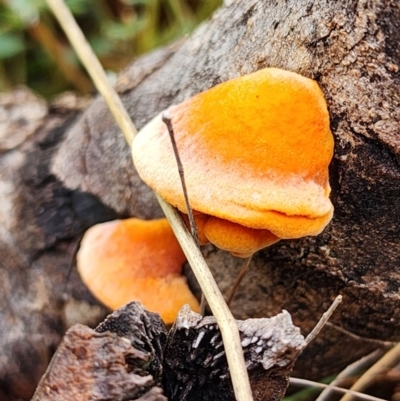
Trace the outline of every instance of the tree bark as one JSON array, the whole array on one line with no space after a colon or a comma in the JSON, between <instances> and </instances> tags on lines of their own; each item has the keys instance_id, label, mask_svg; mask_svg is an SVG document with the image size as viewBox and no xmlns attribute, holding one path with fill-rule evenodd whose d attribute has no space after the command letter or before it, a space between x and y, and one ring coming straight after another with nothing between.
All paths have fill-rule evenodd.
<instances>
[{"instance_id":1,"label":"tree bark","mask_svg":"<svg viewBox=\"0 0 400 401\"><path fill-rule=\"evenodd\" d=\"M112 314L94 330L80 324L75 325L69 329L51 362L36 391L32 401L76 401L85 400L102 401L106 400L167 401L161 390L163 349L165 345L167 332L165 327L158 315L144 310L139 303L131 303Z\"/></svg>"},{"instance_id":2,"label":"tree bark","mask_svg":"<svg viewBox=\"0 0 400 401\"><path fill-rule=\"evenodd\" d=\"M144 79L119 87L123 100L138 128L162 110L218 83L269 66L292 70L317 80L327 100L335 142L335 154L329 171L335 215L329 227L319 236L292 241L282 241L256 255L232 306L237 318L270 316L285 308L293 315L295 322L308 332L336 295L342 293L344 300L332 323L359 336L381 340L398 340L400 333L399 305L400 235L400 199L399 74L400 52L398 47L400 11L396 2L388 0L368 1L349 0L313 2L289 0L285 2L234 2L218 11L210 22L202 26L157 69ZM116 197L110 201L110 195L131 182L131 189L137 185L134 167L127 168L131 159L115 126L108 126L100 115L105 113L103 101L99 100L93 104L80 123L70 132L55 161L54 171L69 187L83 189L97 195L116 211L134 214L132 202L127 203ZM298 370L310 376L324 375L377 346L374 341L358 341L331 325L318 345L307 350ZM223 290L227 292L235 278L238 262L224 252L209 247L205 253ZM80 153L93 163L85 172L76 168L72 177L68 173L73 167L68 161L76 148L85 149ZM134 63L120 79L126 81L141 69ZM126 182L120 174L121 166L129 176ZM102 163L95 163L95 155L102 153ZM89 146L84 146L83 139L92 137ZM311 367L307 361L312 358L315 363ZM107 175L102 164L107 165Z\"/></svg>"},{"instance_id":3,"label":"tree bark","mask_svg":"<svg viewBox=\"0 0 400 401\"><path fill-rule=\"evenodd\" d=\"M65 336L40 383L32 401L63 400L108 400L165 401L169 400L192 401L235 401L234 394L220 332L213 316L204 317L191 311L187 305L181 310L173 327L168 333L158 314L148 312L138 303L132 302L112 314L94 330L79 324L72 327ZM252 319L237 322L255 401L279 401L283 396L289 383L289 375L298 356L307 344L297 328L293 324L287 311L269 319Z\"/></svg>"},{"instance_id":4,"label":"tree bark","mask_svg":"<svg viewBox=\"0 0 400 401\"><path fill-rule=\"evenodd\" d=\"M82 108L82 101L73 97L65 98L49 105L26 90L18 89L11 93L1 95L0 114L5 117L2 121L3 147L0 156L0 307L1 324L0 329L0 400L29 400L54 351L59 344L67 328L77 322L93 325L105 316L106 310L96 302L83 285L76 273L71 268L75 250L82 232L97 221L107 220L117 215L92 195L67 189L50 172L51 161L65 131L75 120ZM15 133L23 142L9 140Z\"/></svg>"},{"instance_id":5,"label":"tree bark","mask_svg":"<svg viewBox=\"0 0 400 401\"><path fill-rule=\"evenodd\" d=\"M335 154L329 171L335 213L333 221L320 236L292 241L282 241L256 255L232 305L236 318L269 317L286 308L306 335L337 294L343 294L343 303L317 341L304 351L296 367L296 374L316 378L335 372L351 361L379 346L379 341L397 341L400 336L400 167L400 76L400 9L396 0L278 1L235 1L222 8L187 40L149 55L133 63L120 77L117 87L134 122L139 128L163 109L226 80L269 66L291 70L317 80L327 100L335 142ZM3 145L0 161L0 251L0 272L3 297L0 304L2 321L8 323L0 328L0 337L5 357L0 360L0 399L28 399L50 356L71 321L63 318L72 311L80 310L75 320L85 323L85 311L89 310L90 319L99 321L104 312L88 294L74 271L65 285L75 246L84 230L95 223L119 216L155 217L162 215L156 202L133 168L129 150L102 100L98 98L78 120L78 110L51 108L34 132L22 145ZM226 253L208 246L204 253L224 293L228 293L241 262ZM66 140L59 145L64 132Z\"/></svg>"}]
</instances>

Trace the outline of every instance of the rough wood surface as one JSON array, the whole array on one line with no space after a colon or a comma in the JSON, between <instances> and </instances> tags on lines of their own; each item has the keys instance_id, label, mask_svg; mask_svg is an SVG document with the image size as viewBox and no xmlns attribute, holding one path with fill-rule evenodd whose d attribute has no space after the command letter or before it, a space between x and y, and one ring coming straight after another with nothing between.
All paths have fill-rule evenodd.
<instances>
[{"instance_id":1,"label":"rough wood surface","mask_svg":"<svg viewBox=\"0 0 400 401\"><path fill-rule=\"evenodd\" d=\"M63 400L103 400L116 401L120 400L155 401L169 400L190 401L235 401L220 331L213 317L204 317L191 311L188 306L182 308L174 325L168 334L159 316L147 311L138 303L130 303L112 314L94 330L79 324L72 327L66 334L40 383L32 401ZM255 401L281 400L289 383L289 375L298 356L305 346L305 341L298 328L293 325L289 313L285 311L269 319L251 319L238 322L246 364L248 368Z\"/></svg>"},{"instance_id":2,"label":"rough wood surface","mask_svg":"<svg viewBox=\"0 0 400 401\"><path fill-rule=\"evenodd\" d=\"M49 370L31 401L78 401L91 400L95 401L114 400L137 400L168 401L161 393L161 389L154 388L154 382L152 376L139 374L143 370L142 366L148 363L148 355L132 347L129 341L109 332L100 334L85 326L78 324L68 330L50 365Z\"/></svg>"},{"instance_id":3,"label":"rough wood surface","mask_svg":"<svg viewBox=\"0 0 400 401\"><path fill-rule=\"evenodd\" d=\"M231 401L235 399L227 365L222 339L214 317L205 317L190 311L189 307L184 307L180 312L170 333L165 351L164 368L164 390L170 400L199 401ZM274 400L278 401L283 397L289 382L289 375L298 356L305 346L304 338L297 327L293 326L289 313L285 311L269 319L250 319L243 321L237 321L246 364L255 401Z\"/></svg>"},{"instance_id":4,"label":"rough wood surface","mask_svg":"<svg viewBox=\"0 0 400 401\"><path fill-rule=\"evenodd\" d=\"M138 128L161 110L225 80L269 66L279 67L295 71L318 80L327 99L336 146L331 168L332 200L335 207L335 216L329 227L318 237L292 241L283 241L257 254L232 306L237 318L269 316L285 308L291 312L295 321L307 333L336 295L343 294L344 299L339 311L333 317L334 323L360 336L384 340L397 340L400 335L399 281L400 267L400 214L399 123L400 119L399 78L400 53L397 44L400 38L398 3L392 0L362 1L349 0L313 2L309 0L280 2L253 1L235 1L219 11L209 23L204 25L156 70L135 86L123 91L123 99ZM133 212L134 203L121 201L120 196L110 200L110 193L120 193L120 187L128 188L120 172L122 167L136 189L136 175L133 168L126 169L131 157L120 139L115 124L108 125L109 117L98 118L104 113L103 101L97 101L69 134L55 161L54 170L67 186L84 189L98 196L111 207L121 212ZM358 342L335 329L331 330L303 355L304 365L298 369L312 376L327 374L376 346L373 342ZM228 292L237 271L237 261L222 251L207 249L207 257L222 287ZM72 154L76 154L78 147L91 167L79 170L70 178ZM108 167L105 175L101 164L96 161L100 152ZM135 75L134 65L125 73ZM121 163L115 164L116 154Z\"/></svg>"},{"instance_id":5,"label":"rough wood surface","mask_svg":"<svg viewBox=\"0 0 400 401\"><path fill-rule=\"evenodd\" d=\"M331 170L332 199L335 207L335 218L322 236L294 241L283 241L256 255L232 305L237 318L272 316L286 308L306 335L337 294L344 294L343 303L333 317L334 324L360 336L384 340L398 340L400 336L400 223L400 133L399 121L400 9L397 0L346 0L328 1L292 0L273 2L250 0L231 2L185 41L139 60L126 70L119 80L119 88L131 116L139 128L161 110L225 80L269 66L285 68L317 79L327 99L336 145ZM0 328L0 400L27 400L67 327L74 322L97 323L105 312L85 290L74 269L67 280L75 248L83 231L94 223L118 216L154 217L162 215L149 190L140 182L132 166L129 150L101 100L96 100L80 118L80 107L50 107L46 115L33 119L32 128L22 134L26 141L1 139L0 168L0 314L3 324ZM377 346L376 342L354 338L331 326L301 356L295 373L310 377L326 376ZM241 262L221 251L206 246L205 254L224 292L228 293ZM11 114L9 103L0 101L1 128ZM20 128L24 126L23 117L8 120ZM38 111L44 104L38 100ZM60 145L64 133L67 140Z\"/></svg>"},{"instance_id":6,"label":"rough wood surface","mask_svg":"<svg viewBox=\"0 0 400 401\"><path fill-rule=\"evenodd\" d=\"M104 401L132 400L143 401L167 401L159 385L162 379L162 367L163 351L166 341L166 329L158 315L147 311L138 303L131 303L111 314L94 330L82 325L78 324L69 329L52 360L36 391L32 401L82 400Z\"/></svg>"},{"instance_id":7,"label":"rough wood surface","mask_svg":"<svg viewBox=\"0 0 400 401\"><path fill-rule=\"evenodd\" d=\"M146 355L148 360L147 366L144 370L153 377L154 381L157 385L161 385L162 381L163 371L164 350L167 339L167 330L159 315L146 310L138 303L132 302L109 315L106 320L99 324L95 329L97 333L111 332L128 339L133 347Z\"/></svg>"},{"instance_id":8,"label":"rough wood surface","mask_svg":"<svg viewBox=\"0 0 400 401\"><path fill-rule=\"evenodd\" d=\"M9 148L0 153L0 316L1 320L0 331L0 400L29 400L37 384L67 328L76 322L94 325L107 313L87 291L74 271L69 272L79 238L85 229L97 221L107 220L116 215L92 195L66 189L56 177L50 173L50 162L66 129L76 118L82 108L81 101L73 96L65 97L49 105L24 89L18 89L14 93L1 95L0 112L8 124L7 137L14 134L12 126L24 131L25 141L20 144L8 141ZM44 106L46 113L38 113Z\"/></svg>"}]
</instances>

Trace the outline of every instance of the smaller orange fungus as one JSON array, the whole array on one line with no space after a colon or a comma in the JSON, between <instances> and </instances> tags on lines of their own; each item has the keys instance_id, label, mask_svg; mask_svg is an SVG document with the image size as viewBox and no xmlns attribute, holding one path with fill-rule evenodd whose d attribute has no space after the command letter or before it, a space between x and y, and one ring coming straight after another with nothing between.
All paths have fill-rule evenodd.
<instances>
[{"instance_id":1,"label":"smaller orange fungus","mask_svg":"<svg viewBox=\"0 0 400 401\"><path fill-rule=\"evenodd\" d=\"M244 258L249 257L257 251L278 242L281 239L269 231L245 227L227 220L220 219L216 217L210 217L204 226L204 235L208 240L219 248L230 251L234 256L238 256Z\"/></svg>"},{"instance_id":2,"label":"smaller orange fungus","mask_svg":"<svg viewBox=\"0 0 400 401\"><path fill-rule=\"evenodd\" d=\"M227 81L168 109L180 158L185 169L185 178L191 207L197 214L196 219L201 222L199 236L203 235L214 244L239 256L246 256L281 239L290 239L319 234L333 217L333 207L329 198L330 190L328 172L328 167L333 154L333 137L330 131L328 109L322 93L315 81L295 73L275 68L267 68L257 72ZM134 163L141 178L167 201L184 213L187 212L178 171L167 128L159 114L141 130L133 142L132 151Z\"/></svg>"},{"instance_id":3,"label":"smaller orange fungus","mask_svg":"<svg viewBox=\"0 0 400 401\"><path fill-rule=\"evenodd\" d=\"M93 226L85 233L77 257L78 270L83 281L92 293L103 303L111 309L116 309L133 300L140 301L147 310L159 313L166 324L173 323L180 308L186 303L195 311L199 310L199 303L188 287L185 278L181 276L182 266L186 259L179 245L167 220L161 219L147 221L134 218L123 220L117 220Z\"/></svg>"}]
</instances>

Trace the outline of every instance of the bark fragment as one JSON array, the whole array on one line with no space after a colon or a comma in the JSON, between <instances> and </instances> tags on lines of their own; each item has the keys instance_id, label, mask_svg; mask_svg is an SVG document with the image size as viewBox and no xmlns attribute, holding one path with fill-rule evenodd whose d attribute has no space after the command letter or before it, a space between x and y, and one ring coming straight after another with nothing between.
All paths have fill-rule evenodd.
<instances>
[{"instance_id":1,"label":"bark fragment","mask_svg":"<svg viewBox=\"0 0 400 401\"><path fill-rule=\"evenodd\" d=\"M181 101L222 81L269 66L285 68L318 80L327 99L336 146L331 168L332 201L335 207L335 218L321 236L296 241L283 241L256 255L232 305L237 318L272 316L286 308L304 334L308 333L336 295L342 293L344 300L332 319L334 324L360 336L380 340L398 340L400 335L400 246L400 173L399 122L400 8L396 0L361 0L264 2L250 0L245 2L235 1L220 9L212 19L161 61L159 53L151 63L152 54L131 66L121 84L125 105L138 128L171 104ZM50 108L40 126L21 144L0 154L0 288L3 295L0 301L0 318L6 324L0 327L0 344L3 354L0 364L0 400L28 399L71 320L94 324L106 313L87 292L73 270L66 283L76 245L83 230L97 222L125 216L150 217L161 216L149 190L140 182L131 164L130 152L101 100L96 100L71 129L80 112L73 108ZM378 342L357 340L330 326L301 356L296 373L315 378L332 374L377 346ZM226 253L207 247L204 252L222 290L228 294L241 262ZM134 77L138 71L144 79L139 82ZM150 66L151 74L143 73L144 66Z\"/></svg>"},{"instance_id":2,"label":"bark fragment","mask_svg":"<svg viewBox=\"0 0 400 401\"><path fill-rule=\"evenodd\" d=\"M159 388L155 388L152 376L141 374L144 366L148 363L149 355L133 348L128 340L110 332L104 333L98 333L87 327L77 324L68 330L63 340L35 394L32 401L60 400L67 401L91 400L95 401L116 400L138 400L166 401Z\"/></svg>"},{"instance_id":3,"label":"bark fragment","mask_svg":"<svg viewBox=\"0 0 400 401\"><path fill-rule=\"evenodd\" d=\"M173 327L170 332L165 352L164 368L165 372L164 381L165 392L170 400L201 401L230 401L235 399L228 368L221 335L214 317L204 317L191 311L186 305L181 310ZM237 322L241 338L244 356L255 401L270 400L280 400L283 396L289 383L289 375L298 356L305 346L304 338L297 327L293 326L289 313L285 311L269 319L251 319Z\"/></svg>"},{"instance_id":4,"label":"bark fragment","mask_svg":"<svg viewBox=\"0 0 400 401\"><path fill-rule=\"evenodd\" d=\"M235 401L222 339L214 317L204 317L191 311L188 305L182 308L174 325L168 334L159 316L146 310L138 303L133 302L114 312L94 330L81 325L75 325L66 334L38 388L32 401L59 400L107 400L112 401L125 400L184 401ZM284 311L271 319L252 319L237 322L255 401L281 400L289 383L289 375L298 356L305 346L304 338L292 323L288 312ZM164 387L165 396L161 394Z\"/></svg>"}]
</instances>

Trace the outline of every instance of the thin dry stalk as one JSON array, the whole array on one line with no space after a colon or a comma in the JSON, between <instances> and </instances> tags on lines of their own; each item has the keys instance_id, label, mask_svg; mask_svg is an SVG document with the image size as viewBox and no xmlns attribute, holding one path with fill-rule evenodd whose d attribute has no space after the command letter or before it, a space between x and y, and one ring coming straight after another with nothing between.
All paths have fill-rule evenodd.
<instances>
[{"instance_id":1,"label":"thin dry stalk","mask_svg":"<svg viewBox=\"0 0 400 401\"><path fill-rule=\"evenodd\" d=\"M378 360L386 351L382 349L378 349L366 356L361 358L355 362L349 365L341 372L337 376L322 392L315 401L328 401L334 390L331 389L334 387L340 387L344 381L350 377L357 375L362 371L366 370Z\"/></svg>"},{"instance_id":2,"label":"thin dry stalk","mask_svg":"<svg viewBox=\"0 0 400 401\"><path fill-rule=\"evenodd\" d=\"M229 295L227 302L228 306L229 306L243 278L247 272L252 259L253 255L252 255L245 259L244 259L243 263L235 282L233 287Z\"/></svg>"},{"instance_id":3,"label":"thin dry stalk","mask_svg":"<svg viewBox=\"0 0 400 401\"><path fill-rule=\"evenodd\" d=\"M378 347L385 348L390 348L396 345L397 343L398 342L389 341L385 341L377 339L364 337L355 334L349 331L330 322L327 322L327 326L328 326L334 329L343 333L347 336L356 340L370 343L374 344Z\"/></svg>"},{"instance_id":4,"label":"thin dry stalk","mask_svg":"<svg viewBox=\"0 0 400 401\"><path fill-rule=\"evenodd\" d=\"M84 94L90 93L93 87L91 82L81 71L67 56L66 48L53 33L51 29L39 20L37 23L33 24L28 27L28 32L36 41L40 43L47 53L52 59L67 80L74 86L76 90Z\"/></svg>"},{"instance_id":5,"label":"thin dry stalk","mask_svg":"<svg viewBox=\"0 0 400 401\"><path fill-rule=\"evenodd\" d=\"M290 383L296 385L308 387L321 388L325 388L330 387L330 389L340 393L344 393L348 396L353 397L353 396L364 400L373 401L388 401L383 399L372 396L358 392L353 390L345 389L338 387L312 381L304 379L295 378L291 377L290 379Z\"/></svg>"},{"instance_id":6,"label":"thin dry stalk","mask_svg":"<svg viewBox=\"0 0 400 401\"><path fill-rule=\"evenodd\" d=\"M192 208L189 200L188 193L186 185L184 169L183 165L181 161L177 146L171 119L168 114L168 112L164 112L162 115L162 121L166 124L169 134L173 150L177 165L180 178L188 216L190 225L191 233L198 247L199 247L199 241L197 227L195 222Z\"/></svg>"},{"instance_id":7,"label":"thin dry stalk","mask_svg":"<svg viewBox=\"0 0 400 401\"><path fill-rule=\"evenodd\" d=\"M176 210L161 198L156 196L183 249L221 331L235 396L238 401L252 401L252 394L245 364L237 325L206 263L192 237L189 233ZM137 132L135 127L117 94L108 82L105 73L69 10L65 5L63 0L46 0L88 72L97 88L104 98L122 132L129 146L131 146L134 137Z\"/></svg>"},{"instance_id":8,"label":"thin dry stalk","mask_svg":"<svg viewBox=\"0 0 400 401\"><path fill-rule=\"evenodd\" d=\"M342 296L338 295L333 302L329 309L324 313L319 321L312 331L307 337L305 341L307 346L319 333L328 321L331 316L341 302L342 300Z\"/></svg>"},{"instance_id":9,"label":"thin dry stalk","mask_svg":"<svg viewBox=\"0 0 400 401\"><path fill-rule=\"evenodd\" d=\"M113 116L121 130L130 147L137 131L132 121L123 105L121 100L118 95L108 82L107 77L101 65L76 22L70 11L66 6L63 0L46 0L48 4L68 38L72 46L82 62L94 83L97 89L103 97L107 104Z\"/></svg>"},{"instance_id":10,"label":"thin dry stalk","mask_svg":"<svg viewBox=\"0 0 400 401\"><path fill-rule=\"evenodd\" d=\"M390 350L381 358L369 369L357 380L351 388L351 390L356 391L362 391L368 387L373 383L375 377L379 374L387 371L394 367L400 360L400 343L399 343ZM353 398L351 394L346 394L340 401L351 401Z\"/></svg>"}]
</instances>

